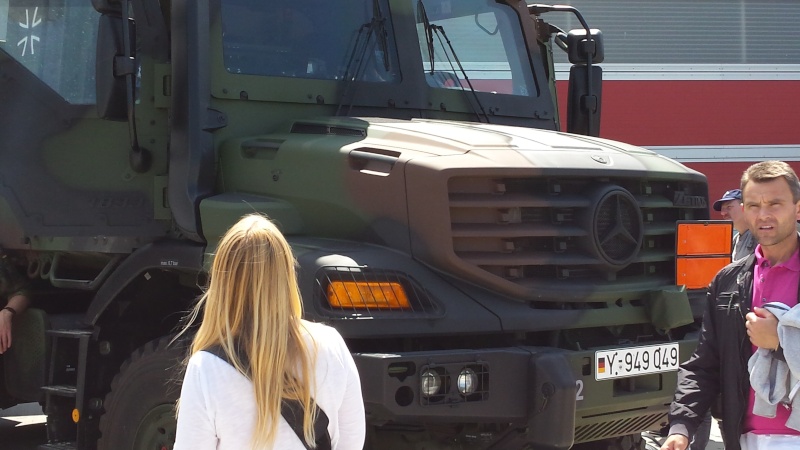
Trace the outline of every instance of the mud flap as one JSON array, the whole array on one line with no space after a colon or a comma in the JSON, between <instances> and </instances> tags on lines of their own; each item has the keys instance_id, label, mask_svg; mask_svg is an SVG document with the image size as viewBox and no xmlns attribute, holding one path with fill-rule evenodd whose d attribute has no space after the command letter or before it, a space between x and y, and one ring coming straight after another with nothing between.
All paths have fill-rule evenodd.
<instances>
[{"instance_id":1,"label":"mud flap","mask_svg":"<svg viewBox=\"0 0 800 450\"><path fill-rule=\"evenodd\" d=\"M576 409L576 379L566 356L558 352L545 352L533 354L529 368L529 406L528 427L529 449L565 450L573 446Z\"/></svg>"},{"instance_id":2,"label":"mud flap","mask_svg":"<svg viewBox=\"0 0 800 450\"><path fill-rule=\"evenodd\" d=\"M667 289L650 291L645 305L648 315L653 326L660 330L668 330L692 323L694 319L688 295L684 286L675 286Z\"/></svg>"},{"instance_id":3,"label":"mud flap","mask_svg":"<svg viewBox=\"0 0 800 450\"><path fill-rule=\"evenodd\" d=\"M576 408L576 380L567 358L562 352L545 351L541 352L537 349L529 349L532 353L528 368L528 418L526 424L511 429L503 437L492 444L491 449L499 449L516 448L528 450L566 450L573 446Z\"/></svg>"}]
</instances>

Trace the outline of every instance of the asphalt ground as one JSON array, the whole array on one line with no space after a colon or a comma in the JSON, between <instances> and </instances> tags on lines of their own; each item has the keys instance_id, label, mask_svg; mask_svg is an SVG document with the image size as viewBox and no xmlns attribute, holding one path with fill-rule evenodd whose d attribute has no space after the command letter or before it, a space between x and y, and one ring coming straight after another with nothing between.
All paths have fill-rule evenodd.
<instances>
[{"instance_id":1,"label":"asphalt ground","mask_svg":"<svg viewBox=\"0 0 800 450\"><path fill-rule=\"evenodd\" d=\"M46 442L45 417L39 404L35 403L28 403L0 411L0 450L36 450L37 446ZM715 420L711 432L710 441L706 450L723 450L722 440ZM664 438L647 436L651 448L655 445L659 445Z\"/></svg>"}]
</instances>

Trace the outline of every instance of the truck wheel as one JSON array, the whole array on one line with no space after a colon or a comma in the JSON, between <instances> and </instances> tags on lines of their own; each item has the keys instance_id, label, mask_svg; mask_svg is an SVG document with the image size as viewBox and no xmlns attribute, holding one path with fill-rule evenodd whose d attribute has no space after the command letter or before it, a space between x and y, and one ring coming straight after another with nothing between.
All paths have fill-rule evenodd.
<instances>
[{"instance_id":1,"label":"truck wheel","mask_svg":"<svg viewBox=\"0 0 800 450\"><path fill-rule=\"evenodd\" d=\"M149 342L135 351L122 365L119 372L112 381L111 389L104 401L105 413L101 416L99 425L101 436L98 442L98 450L128 450L171 449L174 443L176 430L175 405L180 393L181 370L182 362L186 355L186 346L179 343L169 344L173 336L166 336Z\"/></svg>"}]
</instances>

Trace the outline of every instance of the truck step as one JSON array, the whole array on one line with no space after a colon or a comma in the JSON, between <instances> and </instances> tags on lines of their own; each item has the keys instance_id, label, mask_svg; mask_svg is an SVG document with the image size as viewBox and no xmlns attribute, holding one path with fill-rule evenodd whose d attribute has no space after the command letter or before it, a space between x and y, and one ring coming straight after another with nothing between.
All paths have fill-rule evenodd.
<instances>
[{"instance_id":1,"label":"truck step","mask_svg":"<svg viewBox=\"0 0 800 450\"><path fill-rule=\"evenodd\" d=\"M52 443L42 444L37 447L37 450L77 450L77 446L76 446L75 442L59 442L57 443Z\"/></svg>"},{"instance_id":2,"label":"truck step","mask_svg":"<svg viewBox=\"0 0 800 450\"><path fill-rule=\"evenodd\" d=\"M50 329L46 330L46 334L50 336L54 336L68 338L79 338L92 335L92 330L88 329Z\"/></svg>"},{"instance_id":3,"label":"truck step","mask_svg":"<svg viewBox=\"0 0 800 450\"><path fill-rule=\"evenodd\" d=\"M42 386L41 388L44 392L60 396L69 397L75 397L77 392L77 387L73 385L51 385L47 386Z\"/></svg>"}]
</instances>

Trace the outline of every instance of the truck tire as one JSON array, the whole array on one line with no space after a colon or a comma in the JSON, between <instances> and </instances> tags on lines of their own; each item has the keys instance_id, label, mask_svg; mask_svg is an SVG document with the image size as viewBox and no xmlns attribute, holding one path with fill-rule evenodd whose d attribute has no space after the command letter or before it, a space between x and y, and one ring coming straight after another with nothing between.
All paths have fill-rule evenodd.
<instances>
[{"instance_id":1,"label":"truck tire","mask_svg":"<svg viewBox=\"0 0 800 450\"><path fill-rule=\"evenodd\" d=\"M173 336L166 336L149 342L135 351L122 365L119 372L113 379L110 391L104 401L105 412L100 419L99 426L101 435L98 441L98 450L124 450L171 449L174 443L176 430L175 407L180 391L180 382L182 378L182 362L186 355L186 347L180 343L170 344Z\"/></svg>"}]
</instances>

